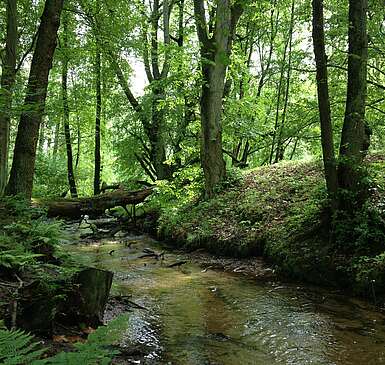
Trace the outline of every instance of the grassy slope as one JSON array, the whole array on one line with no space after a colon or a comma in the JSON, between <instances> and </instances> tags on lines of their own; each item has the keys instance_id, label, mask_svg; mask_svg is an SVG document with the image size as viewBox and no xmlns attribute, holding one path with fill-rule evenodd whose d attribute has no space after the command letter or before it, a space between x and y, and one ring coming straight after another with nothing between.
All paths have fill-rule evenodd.
<instances>
[{"instance_id":1,"label":"grassy slope","mask_svg":"<svg viewBox=\"0 0 385 365\"><path fill-rule=\"evenodd\" d=\"M354 222L348 222L340 227L344 233L344 243L332 242L322 223L323 208L326 196L321 164L313 162L287 162L247 172L238 184L224 191L210 201L203 201L168 210L160 217L159 232L163 238L172 240L190 249L203 247L212 252L233 256L262 255L275 264L280 271L290 276L315 283L340 286L349 286L362 293L372 293L374 284L377 291L384 290L385 247L383 217L380 204L384 195L385 165L383 160L377 156L369 161L371 179L376 186L375 193L365 212ZM372 280L377 280L375 285Z\"/></svg>"}]
</instances>

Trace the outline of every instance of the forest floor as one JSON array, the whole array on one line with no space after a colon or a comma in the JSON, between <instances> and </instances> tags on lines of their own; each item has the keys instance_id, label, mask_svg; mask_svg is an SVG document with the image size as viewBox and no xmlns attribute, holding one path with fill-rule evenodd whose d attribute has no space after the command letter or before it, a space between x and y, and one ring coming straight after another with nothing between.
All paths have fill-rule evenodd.
<instances>
[{"instance_id":1,"label":"forest floor","mask_svg":"<svg viewBox=\"0 0 385 365\"><path fill-rule=\"evenodd\" d=\"M285 162L248 171L210 201L195 200L177 207L163 210L158 222L158 236L188 250L203 248L215 254L236 257L262 256L275 266L277 272L296 279L315 284L344 288L375 301L384 293L385 281L385 162L384 155L371 155L367 160L366 167L369 171L371 197L364 208L351 219L341 220L336 224L333 236L329 230L329 225L325 218L326 194L321 163L312 161L308 162Z\"/></svg>"},{"instance_id":2,"label":"forest floor","mask_svg":"<svg viewBox=\"0 0 385 365\"><path fill-rule=\"evenodd\" d=\"M201 266L205 270L223 270L268 281L281 274L301 281L347 289L361 295L365 295L381 307L385 284L385 160L382 155L372 155L367 160L371 190L370 199L362 211L358 212L353 220L337 224L332 240L325 221L326 196L321 164L316 162L287 162L248 171L232 179L211 201L203 201L195 197L183 202L175 201L164 207L156 224L158 236L167 242L168 248L188 250L188 260ZM62 298L57 289L69 280L80 268L63 248L68 238L63 234L62 223L47 219L42 210L29 207L17 198L11 198L0 203L0 320L8 317L8 324L15 322L12 318L16 311L10 303L20 304L19 285L29 289L29 284L37 283L44 293L52 293L52 297ZM82 243L95 241L95 234L104 236L126 234L129 229L126 221L120 221L112 217L103 222L78 222L71 225L78 231L83 226L81 239ZM86 329L68 328L55 339L44 343L52 349L48 354L64 351L73 350L72 341L82 341L89 336ZM140 230L155 227L148 213L138 220L136 228ZM89 355L94 353L92 341L90 346L81 350ZM116 298L111 298L114 309Z\"/></svg>"},{"instance_id":3,"label":"forest floor","mask_svg":"<svg viewBox=\"0 0 385 365\"><path fill-rule=\"evenodd\" d=\"M59 311L48 308L41 309L40 297L51 297L65 303L61 288L64 284L69 289L67 282L72 282L73 275L81 268L94 267L95 263L91 259L87 247L99 253L106 259L117 257L118 263L128 252L133 263L139 260L147 241L154 241L146 236L137 236L141 231L141 221L136 224L130 223L127 218L107 216L96 219L88 219L59 221L45 218L44 212L36 208L30 208L21 201L13 198L0 202L0 282L0 320L5 320L0 326L0 344L4 333L4 324L29 330L38 337L28 337L31 342L37 343L37 348L44 348L44 358L50 357L48 364L66 363L78 357L84 359L86 364L97 363L92 360L98 356L102 359L112 358L114 353L108 354L104 351L113 351L117 353L112 362L118 364L134 363L143 359L146 353L144 348L136 344L120 345L115 338L125 320L123 316L135 309L146 309L129 300L130 296L110 294L104 315L104 321L108 326L100 328L103 334L98 334L97 326L86 325L82 323L67 322L59 313L65 308L61 306ZM164 249L168 249L166 262L180 256L189 265L196 265L202 268L202 273L209 271L224 271L237 275L251 277L261 282L275 279L275 273L262 259L248 258L231 258L217 257L200 250L188 253L165 244ZM34 257L36 251L44 242L50 249L45 252L49 257L43 255ZM38 283L30 297L24 288L31 287L33 283ZM16 345L13 351L21 356L23 348ZM49 312L59 314L60 319L54 315L49 318ZM80 249L77 254L72 246ZM181 268L169 268L170 272ZM23 285L18 289L19 279ZM119 272L114 272L117 276L119 282ZM42 301L50 303L46 298ZM29 347L29 341L24 344Z\"/></svg>"}]
</instances>

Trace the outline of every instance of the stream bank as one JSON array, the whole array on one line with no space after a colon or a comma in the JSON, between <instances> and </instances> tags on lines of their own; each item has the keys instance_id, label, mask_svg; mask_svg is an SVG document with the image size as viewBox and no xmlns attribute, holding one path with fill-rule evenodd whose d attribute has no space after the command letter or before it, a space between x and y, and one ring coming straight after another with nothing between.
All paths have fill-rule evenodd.
<instances>
[{"instance_id":1,"label":"stream bank","mask_svg":"<svg viewBox=\"0 0 385 365\"><path fill-rule=\"evenodd\" d=\"M266 264L256 265L254 273L246 272L249 259L218 259L199 251L191 253L176 250L167 244L158 242L145 235L133 235L122 230L117 237L86 238L83 242L67 246L67 250L88 265L114 272L111 298L106 308L105 321L109 321L122 313L129 311L127 329L120 343L122 354L114 360L116 364L165 364L192 365L215 364L222 365L303 364L338 365L385 364L385 315L364 302L344 296L339 293L280 281ZM163 253L162 259L146 255L150 250L158 254ZM177 262L186 262L179 266L171 266Z\"/></svg>"},{"instance_id":2,"label":"stream bank","mask_svg":"<svg viewBox=\"0 0 385 365\"><path fill-rule=\"evenodd\" d=\"M103 321L108 324L126 314L120 326L123 330L117 344L104 346L104 351L119 351L112 363L117 364L233 365L296 364L355 365L384 363L385 325L385 315L366 303L344 296L339 293L285 282L277 278L275 271L261 259L249 258L234 259L214 256L198 250L191 252L176 249L174 243L158 242L148 236L135 234L130 225L113 217L105 217L97 220L89 219L63 223L67 238L60 241L53 256L63 261L68 256L80 267L89 267L114 274L110 297L107 303ZM53 338L41 340L51 349L48 355L53 355L59 351L74 351L74 341L83 343L95 328L82 326L74 327L65 326L56 328ZM35 241L36 237L53 239L52 225L43 220L32 231L29 220L22 225L26 225L29 237L25 244ZM81 354L73 353L75 358Z\"/></svg>"},{"instance_id":3,"label":"stream bank","mask_svg":"<svg viewBox=\"0 0 385 365\"><path fill-rule=\"evenodd\" d=\"M191 251L202 248L214 254L235 257L250 257L261 256L273 266L276 271L284 277L289 277L295 280L328 287L345 289L351 294L363 297L380 307L384 307L385 283L385 188L385 159L380 154L367 157L366 167L369 171L371 190L370 198L361 211L355 212L354 217L345 217L337 222L331 233L329 215L326 208L327 199L322 166L320 162L315 161L285 162L255 169L241 174L228 176L228 180L213 198L207 201L201 199L196 184L192 180L189 185L183 180L176 189L163 189L158 197L159 203L151 202L161 212L156 224L158 237L179 247Z\"/></svg>"}]
</instances>

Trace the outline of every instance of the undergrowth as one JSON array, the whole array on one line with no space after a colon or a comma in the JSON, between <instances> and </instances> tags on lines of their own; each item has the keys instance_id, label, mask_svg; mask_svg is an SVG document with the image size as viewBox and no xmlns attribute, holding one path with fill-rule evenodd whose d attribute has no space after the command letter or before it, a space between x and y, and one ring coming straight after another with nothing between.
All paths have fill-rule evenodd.
<instances>
[{"instance_id":1,"label":"undergrowth","mask_svg":"<svg viewBox=\"0 0 385 365\"><path fill-rule=\"evenodd\" d=\"M71 288L72 279L81 267L62 251L60 243L68 239L62 229L62 223L58 221L48 220L44 211L29 204L23 199L18 197L8 197L0 200L0 295L0 320L4 319L9 326L12 316L10 303L14 300L31 301L44 301L52 304L47 306L46 321L53 316L54 303L58 303L63 300L63 288Z\"/></svg>"},{"instance_id":2,"label":"undergrowth","mask_svg":"<svg viewBox=\"0 0 385 365\"><path fill-rule=\"evenodd\" d=\"M2 364L9 365L18 365L22 364L29 365L77 365L80 363L86 365L106 365L110 364L114 356L118 354L117 345L121 339L123 334L127 327L128 314L117 317L106 326L101 326L94 332L89 335L87 341L84 343L79 342L74 344L74 352L62 352L52 357L41 359L42 355L46 352L35 339L34 337L19 330L11 331L4 329L0 329L0 360Z\"/></svg>"},{"instance_id":3,"label":"undergrowth","mask_svg":"<svg viewBox=\"0 0 385 365\"><path fill-rule=\"evenodd\" d=\"M328 204L321 163L312 161L308 162L286 162L235 174L238 178L227 184L211 200L202 200L200 194L183 193L184 199L182 204L169 204L164 206L158 222L158 233L161 238L172 241L188 249L196 249L202 247L217 254L237 256L263 255L275 265L278 271L290 276L315 283L338 286L347 286L361 294L369 295L385 293L385 161L377 156L368 161L370 198L365 206L350 218L339 217L334 223L335 227L333 234L329 229ZM175 196L180 193L173 190Z\"/></svg>"}]
</instances>

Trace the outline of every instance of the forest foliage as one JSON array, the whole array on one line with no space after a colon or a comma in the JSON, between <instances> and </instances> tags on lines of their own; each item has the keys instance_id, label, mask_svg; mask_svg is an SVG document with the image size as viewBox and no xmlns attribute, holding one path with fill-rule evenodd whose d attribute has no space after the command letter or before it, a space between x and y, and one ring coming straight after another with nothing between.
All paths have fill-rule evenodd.
<instances>
[{"instance_id":1,"label":"forest foliage","mask_svg":"<svg viewBox=\"0 0 385 365\"><path fill-rule=\"evenodd\" d=\"M377 187L366 162L369 155L384 149L384 38L383 3L379 0L352 0L344 2L315 0L309 1L184 0L116 2L105 0L43 0L31 3L27 0L8 0L0 6L0 26L2 37L0 117L1 159L0 190L4 195L53 198L99 194L106 185L116 182L128 189L144 184L155 184L158 188L150 204L161 211L176 211L200 199L199 210L216 203L216 196L225 190L237 190L249 177L244 171L262 166L271 174L282 170L274 164L290 161L323 161L319 189L312 188L307 176L300 174L293 178L307 196L309 207L317 200L322 186L326 186L326 199L318 213L329 232L328 242L336 243L358 239L347 227L369 223L365 208L374 199ZM266 202L274 192L262 188L263 184L254 186L250 202L257 196ZM32 232L41 228L38 220L26 226L6 226L9 232L28 230ZM281 182L291 185L289 172L278 182L273 174L268 182L274 189L279 189ZM363 241L370 247L371 236L382 233L380 224ZM296 221L297 213L282 205L281 209ZM7 249L2 255L2 260L13 266ZM299 213L304 225L308 217L306 208ZM35 256L25 256L21 250L18 257L33 260ZM291 195L279 199L294 199L296 190ZM237 206L227 213L239 212ZM277 218L271 217L270 228ZM242 223L252 219L245 216Z\"/></svg>"},{"instance_id":2,"label":"forest foliage","mask_svg":"<svg viewBox=\"0 0 385 365\"><path fill-rule=\"evenodd\" d=\"M281 160L296 160L322 157L312 34L312 3L284 1L241 2L229 5L242 7L229 50L215 61L209 61L197 34L196 23L200 1L172 1L165 7L158 2L144 3L137 1L131 3L83 1L65 1L61 14L62 19L48 84L47 97L37 139L34 196L57 196L69 190L68 176L72 174L80 195L91 194L94 190L95 170L100 170L98 183L137 180L172 179L173 174L192 165L197 166L203 155L215 156L214 149L200 154L202 109L200 98L205 82L204 67L211 62L225 66L223 77L223 111L215 112L216 116L222 114L218 125L222 147L217 152L217 160L224 159L227 166L252 167L275 163ZM335 151L338 149L344 118L347 87L348 51L348 3L329 1L324 3L325 33L331 115ZM371 150L383 149L384 31L381 0L370 0L367 9L368 56L366 112L365 120L372 131ZM43 1L30 5L28 1L18 1L16 18L18 27L15 82L12 88L12 106L8 113L10 120L9 166L11 166L13 146L16 138L19 117L25 108L23 98L37 37L40 16L44 5ZM213 43L216 3L207 3L207 39ZM5 43L7 25L6 6L2 3L0 27ZM100 161L95 169L95 148L100 142ZM70 173L68 162L69 146L72 152ZM95 134L96 118L101 130ZM1 69L6 70L4 56Z\"/></svg>"},{"instance_id":3,"label":"forest foliage","mask_svg":"<svg viewBox=\"0 0 385 365\"><path fill-rule=\"evenodd\" d=\"M15 330L19 291L18 282L31 277L50 306L44 314L49 324L67 303L62 288L79 287L72 281L82 265L63 251L65 241L60 222L48 219L44 210L36 207L42 198L56 200L98 195L114 182L122 191L150 185L151 195L139 211L160 237L189 249L205 248L215 253L237 256L262 255L286 275L315 283L346 287L377 302L377 295L383 295L385 286L385 181L383 152L385 148L385 29L383 0L162 0L7 0L0 3L0 260L1 290L11 296L6 304L0 303L0 316L12 330L0 329L0 361L11 364L16 361L35 364L109 363L116 352L114 335L120 336L127 318L119 319L91 334L86 343L77 343L73 353L62 352L51 358L38 359L44 352L31 335Z\"/></svg>"}]
</instances>

